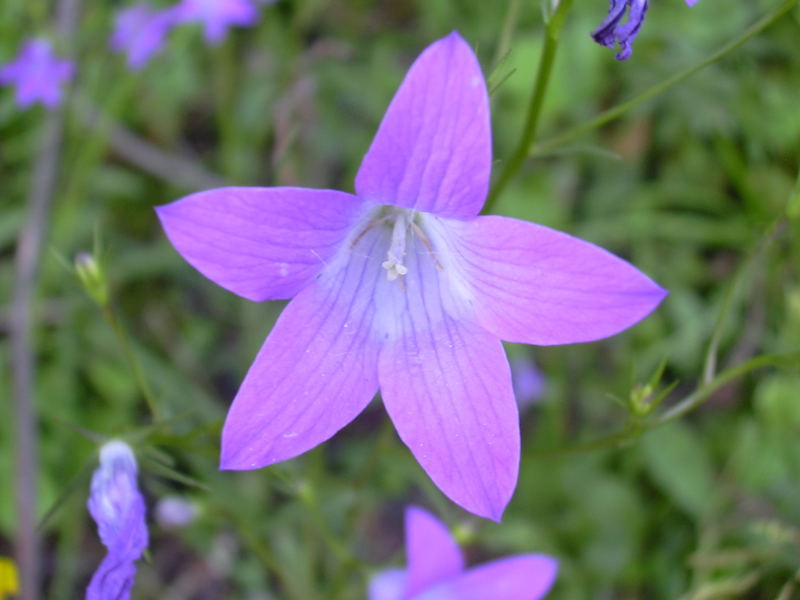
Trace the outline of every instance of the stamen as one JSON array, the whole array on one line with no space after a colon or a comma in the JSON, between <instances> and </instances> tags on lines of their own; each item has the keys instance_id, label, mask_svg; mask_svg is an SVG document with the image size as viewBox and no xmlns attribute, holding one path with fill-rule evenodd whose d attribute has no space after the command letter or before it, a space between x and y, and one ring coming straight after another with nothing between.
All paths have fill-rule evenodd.
<instances>
[{"instance_id":1,"label":"stamen","mask_svg":"<svg viewBox=\"0 0 800 600\"><path fill-rule=\"evenodd\" d=\"M350 245L351 249L355 247L360 241L364 236L367 233L376 227L384 223L389 219L385 216L374 220L356 236Z\"/></svg>"},{"instance_id":2,"label":"stamen","mask_svg":"<svg viewBox=\"0 0 800 600\"><path fill-rule=\"evenodd\" d=\"M422 229L417 224L412 221L410 224L412 230L419 238L428 251L436 266L440 271L445 269L439 261L435 251L432 246L429 240Z\"/></svg>"}]
</instances>

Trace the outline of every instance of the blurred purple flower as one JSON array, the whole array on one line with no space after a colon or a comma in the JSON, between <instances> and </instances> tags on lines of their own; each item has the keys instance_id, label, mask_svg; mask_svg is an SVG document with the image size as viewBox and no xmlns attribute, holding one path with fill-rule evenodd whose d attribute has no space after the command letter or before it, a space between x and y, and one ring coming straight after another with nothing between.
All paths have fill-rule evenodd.
<instances>
[{"instance_id":1,"label":"blurred purple flower","mask_svg":"<svg viewBox=\"0 0 800 600\"><path fill-rule=\"evenodd\" d=\"M138 70L144 67L153 55L160 51L164 45L165 39L171 28L175 25L176 13L175 9L158 10L145 3L132 5L118 13L115 19L115 28L110 41L111 48L117 52L126 53L129 67L134 70Z\"/></svg>"},{"instance_id":2,"label":"blurred purple flower","mask_svg":"<svg viewBox=\"0 0 800 600\"><path fill-rule=\"evenodd\" d=\"M514 393L519 407L523 408L537 401L543 394L545 387L545 380L543 375L534 362L530 359L517 358L510 361L513 387Z\"/></svg>"},{"instance_id":3,"label":"blurred purple flower","mask_svg":"<svg viewBox=\"0 0 800 600\"><path fill-rule=\"evenodd\" d=\"M54 52L49 41L42 38L33 38L24 43L16 59L0 67L0 85L16 85L16 101L20 107L25 108L36 102L40 102L49 109L57 107L62 99L62 85L73 77L74 65L71 61L59 58Z\"/></svg>"},{"instance_id":4,"label":"blurred purple flower","mask_svg":"<svg viewBox=\"0 0 800 600\"><path fill-rule=\"evenodd\" d=\"M179 22L201 22L204 26L206 41L212 44L218 44L224 39L230 26L239 26L246 27L255 25L259 19L258 11L252 0L182 0L176 7L176 17Z\"/></svg>"},{"instance_id":5,"label":"blurred purple flower","mask_svg":"<svg viewBox=\"0 0 800 600\"><path fill-rule=\"evenodd\" d=\"M370 583L368 600L535 600L543 597L553 585L558 567L556 560L549 556L533 554L518 555L490 562L468 570L464 569L464 561L458 546L444 525L429 513L417 507L409 507L406 512L406 547L408 566L406 570L389 570L378 574Z\"/></svg>"},{"instance_id":6,"label":"blurred purple flower","mask_svg":"<svg viewBox=\"0 0 800 600\"><path fill-rule=\"evenodd\" d=\"M155 518L159 525L166 528L181 528L186 526L193 522L197 517L198 512L196 504L191 501L179 496L167 496L159 500L155 508Z\"/></svg>"},{"instance_id":7,"label":"blurred purple flower","mask_svg":"<svg viewBox=\"0 0 800 600\"><path fill-rule=\"evenodd\" d=\"M100 466L93 474L88 509L98 526L98 533L102 542L107 547L107 554L92 578L87 590L86 600L125 600L129 598L136 572L135 561L140 558L148 543L148 534L145 519L145 503L137 485L137 464L131 448L123 442L115 440L107 443L100 449Z\"/></svg>"},{"instance_id":8,"label":"blurred purple flower","mask_svg":"<svg viewBox=\"0 0 800 600\"><path fill-rule=\"evenodd\" d=\"M156 209L167 236L181 255L202 274L229 290L252 301L292 298L254 361L231 407L223 430L221 469L256 469L302 454L335 434L365 408L380 386L383 402L399 434L437 486L456 503L481 516L498 520L516 485L520 454L519 423L509 366L500 340L543 345L585 342L610 336L643 319L667 293L628 263L591 244L539 225L497 216L477 217L487 193L492 159L488 95L478 61L468 44L455 32L426 49L411 68L390 105L355 180L356 195L336 191L295 188L224 188L198 193Z\"/></svg>"},{"instance_id":9,"label":"blurred purple flower","mask_svg":"<svg viewBox=\"0 0 800 600\"><path fill-rule=\"evenodd\" d=\"M598 28L593 31L591 35L596 42L613 50L618 42L620 47L616 55L616 60L626 60L632 54L632 45L642 25L648 9L648 0L610 0L611 5L608 14ZM689 6L694 5L698 0L685 0ZM621 23L627 9L627 19Z\"/></svg>"}]
</instances>

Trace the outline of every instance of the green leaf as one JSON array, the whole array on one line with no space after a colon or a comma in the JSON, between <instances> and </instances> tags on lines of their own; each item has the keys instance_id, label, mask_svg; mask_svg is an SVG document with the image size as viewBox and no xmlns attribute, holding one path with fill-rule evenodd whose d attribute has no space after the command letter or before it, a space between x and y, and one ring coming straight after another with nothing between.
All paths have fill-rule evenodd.
<instances>
[{"instance_id":1,"label":"green leaf","mask_svg":"<svg viewBox=\"0 0 800 600\"><path fill-rule=\"evenodd\" d=\"M698 439L690 427L679 422L660 427L642 437L640 445L648 472L656 484L675 504L698 520L706 514L712 505L714 494L714 480L712 466L705 447Z\"/></svg>"}]
</instances>

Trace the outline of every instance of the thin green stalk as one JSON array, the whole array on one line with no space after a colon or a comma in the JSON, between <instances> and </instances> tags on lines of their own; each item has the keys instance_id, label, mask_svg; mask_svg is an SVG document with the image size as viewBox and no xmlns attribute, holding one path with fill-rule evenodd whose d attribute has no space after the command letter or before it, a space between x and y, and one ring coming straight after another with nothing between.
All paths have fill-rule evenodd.
<instances>
[{"instance_id":1,"label":"thin green stalk","mask_svg":"<svg viewBox=\"0 0 800 600\"><path fill-rule=\"evenodd\" d=\"M317 501L316 495L311 486L305 486L298 494L301 501L304 505L316 527L322 539L337 559L344 565L361 570L362 568L361 562L351 554L347 548L337 540L336 536L331 531Z\"/></svg>"},{"instance_id":2,"label":"thin green stalk","mask_svg":"<svg viewBox=\"0 0 800 600\"><path fill-rule=\"evenodd\" d=\"M789 217L793 219L800 217L800 170L798 176L787 206L786 212Z\"/></svg>"},{"instance_id":3,"label":"thin green stalk","mask_svg":"<svg viewBox=\"0 0 800 600\"><path fill-rule=\"evenodd\" d=\"M364 568L360 561L350 553L348 549L338 541L329 528L319 505L313 486L307 482L299 485L279 469L272 469L271 472L292 491L303 504L315 526L320 537L337 559L344 565L362 570Z\"/></svg>"},{"instance_id":4,"label":"thin green stalk","mask_svg":"<svg viewBox=\"0 0 800 600\"><path fill-rule=\"evenodd\" d=\"M505 165L487 201L487 207L491 205L502 192L508 183L516 174L527 158L536 135L554 64L556 53L567 14L571 7L573 0L562 0L546 24L544 42L523 131L515 150Z\"/></svg>"},{"instance_id":5,"label":"thin green stalk","mask_svg":"<svg viewBox=\"0 0 800 600\"><path fill-rule=\"evenodd\" d=\"M518 19L520 4L520 0L509 0L507 11L501 31L494 57L492 63L492 70L496 69L500 63L508 53L510 49L512 36Z\"/></svg>"},{"instance_id":6,"label":"thin green stalk","mask_svg":"<svg viewBox=\"0 0 800 600\"><path fill-rule=\"evenodd\" d=\"M775 237L784 219L779 219L773 223L758 241L755 248L739 268L731 284L725 293L722 306L713 329L711 339L705 356L702 379L702 383L708 383L714 378L716 367L719 344L722 338L726 321L747 274L751 268L763 254L764 250Z\"/></svg>"},{"instance_id":7,"label":"thin green stalk","mask_svg":"<svg viewBox=\"0 0 800 600\"><path fill-rule=\"evenodd\" d=\"M531 154L537 156L548 154L557 148L588 132L598 128L621 116L629 110L656 96L684 80L738 48L778 20L795 6L799 0L784 0L781 4L769 12L761 19L748 28L741 34L721 47L710 55L692 66L652 86L629 100L601 113L588 121L552 138L546 140L534 147Z\"/></svg>"},{"instance_id":8,"label":"thin green stalk","mask_svg":"<svg viewBox=\"0 0 800 600\"><path fill-rule=\"evenodd\" d=\"M160 421L160 412L158 408L158 404L136 356L132 349L129 339L125 330L113 309L110 302L103 306L103 316L112 328L116 336L127 362L133 373L138 386L146 402L152 418L156 422Z\"/></svg>"},{"instance_id":9,"label":"thin green stalk","mask_svg":"<svg viewBox=\"0 0 800 600\"><path fill-rule=\"evenodd\" d=\"M800 367L800 350L787 353L762 355L743 362L719 374L711 381L702 385L679 402L652 419L646 420L635 420L619 431L573 446L542 452L540 456L553 457L614 447L635 439L647 431L674 421L699 407L716 391L730 382L751 372L765 367L786 364Z\"/></svg>"},{"instance_id":10,"label":"thin green stalk","mask_svg":"<svg viewBox=\"0 0 800 600\"><path fill-rule=\"evenodd\" d=\"M294 588L291 577L286 572L281 561L277 558L254 530L251 523L238 513L231 510L219 500L214 499L215 509L234 525L242 540L249 549L265 566L275 574L281 583L283 592L289 597L295 600L302 600L302 594Z\"/></svg>"},{"instance_id":11,"label":"thin green stalk","mask_svg":"<svg viewBox=\"0 0 800 600\"><path fill-rule=\"evenodd\" d=\"M800 568L794 574L785 584L781 589L778 596L777 596L776 600L790 600L794 597L793 595L797 584L800 583Z\"/></svg>"}]
</instances>

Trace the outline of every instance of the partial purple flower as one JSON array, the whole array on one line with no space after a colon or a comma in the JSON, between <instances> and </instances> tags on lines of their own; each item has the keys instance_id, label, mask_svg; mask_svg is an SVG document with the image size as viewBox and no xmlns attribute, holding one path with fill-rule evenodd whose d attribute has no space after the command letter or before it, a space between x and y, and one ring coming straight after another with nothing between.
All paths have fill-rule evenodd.
<instances>
[{"instance_id":1,"label":"partial purple flower","mask_svg":"<svg viewBox=\"0 0 800 600\"><path fill-rule=\"evenodd\" d=\"M537 600L545 595L555 582L558 566L556 560L549 556L534 554L519 555L494 561L465 571L463 558L457 545L445 526L432 515L418 507L408 507L405 519L408 569L385 571L372 578L367 600Z\"/></svg>"},{"instance_id":2,"label":"partial purple flower","mask_svg":"<svg viewBox=\"0 0 800 600\"><path fill-rule=\"evenodd\" d=\"M398 433L436 485L457 504L479 515L498 520L516 485L520 450L519 422L509 366L500 340L543 345L584 342L608 337L643 319L667 293L630 264L589 243L539 225L499 216L478 217L487 193L492 159L488 93L476 56L456 32L428 47L413 65L391 103L355 180L356 195L330 190L229 187L197 193L156 210L167 235L180 254L201 273L228 290L253 301L291 298L243 381L222 429L222 469L255 469L300 455L334 435L365 408L380 387L383 402Z\"/></svg>"},{"instance_id":3,"label":"partial purple flower","mask_svg":"<svg viewBox=\"0 0 800 600\"><path fill-rule=\"evenodd\" d=\"M256 24L259 18L258 11L252 0L182 0L176 7L176 17L179 22L199 22L204 25L205 37L210 44L218 44L226 37L228 28L232 26L250 27Z\"/></svg>"},{"instance_id":4,"label":"partial purple flower","mask_svg":"<svg viewBox=\"0 0 800 600\"><path fill-rule=\"evenodd\" d=\"M123 442L115 440L107 443L100 449L100 466L93 474L88 509L98 526L98 533L102 542L107 547L107 554L92 578L87 590L86 600L129 599L136 572L135 561L139 559L148 544L148 534L145 519L145 504L137 484L137 464L131 448Z\"/></svg>"},{"instance_id":5,"label":"partial purple flower","mask_svg":"<svg viewBox=\"0 0 800 600\"><path fill-rule=\"evenodd\" d=\"M175 24L176 14L175 9L158 10L145 3L132 5L118 13L115 19L115 28L109 43L113 50L127 55L128 64L131 69L138 70L144 67L153 55L162 50L166 37L170 30Z\"/></svg>"},{"instance_id":6,"label":"partial purple flower","mask_svg":"<svg viewBox=\"0 0 800 600\"><path fill-rule=\"evenodd\" d=\"M511 360L510 364L512 376L513 390L519 407L523 408L536 402L543 395L545 388L545 380L543 375L531 358L518 358Z\"/></svg>"},{"instance_id":7,"label":"partial purple flower","mask_svg":"<svg viewBox=\"0 0 800 600\"><path fill-rule=\"evenodd\" d=\"M57 107L62 99L62 86L74 76L74 65L71 61L59 58L54 52L49 41L42 38L34 38L24 43L17 57L0 68L0 85L16 86L16 103L24 109L36 102L40 102L49 109Z\"/></svg>"},{"instance_id":8,"label":"partial purple flower","mask_svg":"<svg viewBox=\"0 0 800 600\"><path fill-rule=\"evenodd\" d=\"M596 42L613 50L618 42L620 48L616 55L616 60L626 60L632 54L632 45L642 25L648 9L648 0L610 0L611 5L608 14L599 27L592 32L592 37ZM686 0L687 4L692 7L698 0ZM627 10L627 18L622 22Z\"/></svg>"}]
</instances>

